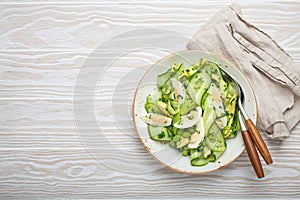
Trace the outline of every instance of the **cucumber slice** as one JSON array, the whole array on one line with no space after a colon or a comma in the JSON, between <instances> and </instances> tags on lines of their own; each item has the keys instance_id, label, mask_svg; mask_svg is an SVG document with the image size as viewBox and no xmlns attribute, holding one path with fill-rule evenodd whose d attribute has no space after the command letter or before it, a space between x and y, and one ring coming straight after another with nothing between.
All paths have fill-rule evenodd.
<instances>
[{"instance_id":1,"label":"cucumber slice","mask_svg":"<svg viewBox=\"0 0 300 200\"><path fill-rule=\"evenodd\" d=\"M226 145L221 129L215 124L217 123L213 123L210 128L207 137L205 138L206 143L211 150L216 151L224 151L226 149Z\"/></svg>"},{"instance_id":2,"label":"cucumber slice","mask_svg":"<svg viewBox=\"0 0 300 200\"><path fill-rule=\"evenodd\" d=\"M203 68L203 69L208 71L214 74L215 74L222 79L223 79L223 75L218 65L219 64L213 63L215 62L208 61Z\"/></svg>"},{"instance_id":3,"label":"cucumber slice","mask_svg":"<svg viewBox=\"0 0 300 200\"><path fill-rule=\"evenodd\" d=\"M204 109L203 117L204 125L205 132L205 136L207 136L210 129L210 128L215 121L216 119L216 115L213 109L214 108L210 108L208 109Z\"/></svg>"},{"instance_id":4,"label":"cucumber slice","mask_svg":"<svg viewBox=\"0 0 300 200\"><path fill-rule=\"evenodd\" d=\"M212 153L211 155L210 153L209 160L211 162L215 162L216 160L216 156Z\"/></svg>"},{"instance_id":5,"label":"cucumber slice","mask_svg":"<svg viewBox=\"0 0 300 200\"><path fill-rule=\"evenodd\" d=\"M158 89L159 88L163 88L163 87L167 81L171 78L171 72L174 70L170 69L169 70L162 74L158 75L157 80Z\"/></svg>"},{"instance_id":6,"label":"cucumber slice","mask_svg":"<svg viewBox=\"0 0 300 200\"><path fill-rule=\"evenodd\" d=\"M209 156L208 158L204 158L204 149L205 148L201 147L198 149L191 149L190 151L191 165L194 166L203 166L207 164L210 160Z\"/></svg>"},{"instance_id":7,"label":"cucumber slice","mask_svg":"<svg viewBox=\"0 0 300 200\"><path fill-rule=\"evenodd\" d=\"M169 135L168 131L166 127L162 127L156 126L148 125L148 132L151 139L158 141L162 141L167 142L171 140L171 139Z\"/></svg>"},{"instance_id":8,"label":"cucumber slice","mask_svg":"<svg viewBox=\"0 0 300 200\"><path fill-rule=\"evenodd\" d=\"M159 75L158 74L157 81L157 85L159 89L162 89L166 83L169 88L170 84L170 79L173 78L178 78L182 73L179 72L181 71L176 71L176 70L172 68L170 69L164 73Z\"/></svg>"},{"instance_id":9,"label":"cucumber slice","mask_svg":"<svg viewBox=\"0 0 300 200\"><path fill-rule=\"evenodd\" d=\"M145 104L145 109L147 112L148 113L163 114L165 113L162 112L161 111L157 105L153 104Z\"/></svg>"},{"instance_id":10,"label":"cucumber slice","mask_svg":"<svg viewBox=\"0 0 300 200\"><path fill-rule=\"evenodd\" d=\"M209 86L211 82L211 79L209 75L205 72L199 72L192 76L192 77L189 82L189 84L194 88L192 89L199 90L202 84L206 84L206 86Z\"/></svg>"},{"instance_id":11,"label":"cucumber slice","mask_svg":"<svg viewBox=\"0 0 300 200\"><path fill-rule=\"evenodd\" d=\"M203 109L212 109L214 105L213 104L213 100L212 96L208 93L208 95L207 95L203 105Z\"/></svg>"},{"instance_id":12,"label":"cucumber slice","mask_svg":"<svg viewBox=\"0 0 300 200\"><path fill-rule=\"evenodd\" d=\"M189 138L184 137L182 136L180 140L176 143L176 148L181 148L185 146L190 142Z\"/></svg>"},{"instance_id":13,"label":"cucumber slice","mask_svg":"<svg viewBox=\"0 0 300 200\"><path fill-rule=\"evenodd\" d=\"M226 147L227 146L224 138L222 134L220 134L220 136L217 140L216 144L215 145L212 149L213 151L217 152L221 152L225 151Z\"/></svg>"},{"instance_id":14,"label":"cucumber slice","mask_svg":"<svg viewBox=\"0 0 300 200\"><path fill-rule=\"evenodd\" d=\"M207 158L202 157L195 159L191 161L192 166L203 166L209 163L210 162L210 158L209 157Z\"/></svg>"},{"instance_id":15,"label":"cucumber slice","mask_svg":"<svg viewBox=\"0 0 300 200\"><path fill-rule=\"evenodd\" d=\"M225 100L225 99L228 94L228 90L229 92L228 87L229 84L222 79L220 82L220 91L222 99Z\"/></svg>"},{"instance_id":16,"label":"cucumber slice","mask_svg":"<svg viewBox=\"0 0 300 200\"><path fill-rule=\"evenodd\" d=\"M209 93L206 91L203 95L201 99L201 103L200 104L202 109L204 110L204 108L205 104L204 106L207 96L208 98Z\"/></svg>"},{"instance_id":17,"label":"cucumber slice","mask_svg":"<svg viewBox=\"0 0 300 200\"><path fill-rule=\"evenodd\" d=\"M219 157L225 152L223 151L220 152L214 151L213 150L209 157L210 162L215 162L218 158L219 160Z\"/></svg>"},{"instance_id":18,"label":"cucumber slice","mask_svg":"<svg viewBox=\"0 0 300 200\"><path fill-rule=\"evenodd\" d=\"M197 105L190 97L188 98L186 98L185 102L182 104L180 109L180 113L182 116L185 115L198 106Z\"/></svg>"},{"instance_id":19,"label":"cucumber slice","mask_svg":"<svg viewBox=\"0 0 300 200\"><path fill-rule=\"evenodd\" d=\"M162 113L156 104L157 104L157 103L161 98L161 93L159 92L157 92L153 94L147 96L145 105L144 106L144 107L147 112L147 113L151 113L162 114Z\"/></svg>"},{"instance_id":20,"label":"cucumber slice","mask_svg":"<svg viewBox=\"0 0 300 200\"><path fill-rule=\"evenodd\" d=\"M153 94L148 95L146 99L146 103L150 103L154 104L158 101L160 100L161 96L161 92L156 92Z\"/></svg>"},{"instance_id":21,"label":"cucumber slice","mask_svg":"<svg viewBox=\"0 0 300 200\"><path fill-rule=\"evenodd\" d=\"M208 73L204 72L206 71L201 71L199 74L199 78L205 83L208 88L210 84L211 84L212 80Z\"/></svg>"},{"instance_id":22,"label":"cucumber slice","mask_svg":"<svg viewBox=\"0 0 300 200\"><path fill-rule=\"evenodd\" d=\"M203 157L203 148L198 148L200 149L190 149L190 160L192 161L201 157Z\"/></svg>"},{"instance_id":23,"label":"cucumber slice","mask_svg":"<svg viewBox=\"0 0 300 200\"><path fill-rule=\"evenodd\" d=\"M207 92L208 88L204 82L203 82L199 90L197 91L195 91L195 100L198 105L201 105L202 99L203 98L205 93Z\"/></svg>"},{"instance_id":24,"label":"cucumber slice","mask_svg":"<svg viewBox=\"0 0 300 200\"><path fill-rule=\"evenodd\" d=\"M213 151L212 155L214 155L216 161L224 152L225 151L223 151Z\"/></svg>"},{"instance_id":25,"label":"cucumber slice","mask_svg":"<svg viewBox=\"0 0 300 200\"><path fill-rule=\"evenodd\" d=\"M219 129L217 125L214 123L211 128L209 132L209 134L206 139L206 142L211 149L211 150L215 151L220 152L224 151L226 148L226 143L222 133L221 129Z\"/></svg>"}]
</instances>

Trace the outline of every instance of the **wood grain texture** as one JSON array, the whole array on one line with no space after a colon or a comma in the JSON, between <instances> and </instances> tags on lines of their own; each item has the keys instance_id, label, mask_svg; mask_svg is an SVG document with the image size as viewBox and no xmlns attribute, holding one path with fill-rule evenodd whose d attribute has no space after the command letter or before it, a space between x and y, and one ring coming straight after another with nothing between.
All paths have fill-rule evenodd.
<instances>
[{"instance_id":1,"label":"wood grain texture","mask_svg":"<svg viewBox=\"0 0 300 200\"><path fill-rule=\"evenodd\" d=\"M264 177L264 173L260 159L258 155L258 153L256 149L253 141L251 137L249 132L246 130L242 130L241 133L243 137L244 145L245 143L245 148L247 152L249 159L258 178L262 178Z\"/></svg>"},{"instance_id":2,"label":"wood grain texture","mask_svg":"<svg viewBox=\"0 0 300 200\"><path fill-rule=\"evenodd\" d=\"M223 6L228 4L232 1L218 1L139 2L123 1L114 3L91 1L22 1L0 1L0 141L0 199L14 198L144 198L183 198L199 196L206 198L300 198L300 125L296 126L286 141L275 141L264 137L275 162L270 166L264 165L265 179L257 180L245 153L225 169L205 175L196 175L180 174L163 167L144 150L134 131L130 113L132 96L139 77L144 73L143 64L149 65L167 53L162 51L139 51L128 53L111 65L97 84L93 104L95 113L90 113L86 108L84 92L74 101L74 91L79 87L85 89L85 85L76 85L76 80L82 66L93 50L106 40L123 32L141 28L158 28L176 31L188 37L193 36L199 27ZM296 63L300 64L300 4L296 2L261 2L248 1L241 3L244 18L269 34L289 53ZM93 138L100 137L99 131L103 132L109 145L101 144L101 141L95 141L95 148L86 145L86 141L92 142ZM108 155L99 159L93 152L100 150ZM130 166L137 173L119 170ZM112 168L112 161L116 161L120 168ZM97 124L90 120L90 114L94 114ZM80 118L76 117L76 107L80 112ZM116 149L120 151L119 155L111 154Z\"/></svg>"}]
</instances>

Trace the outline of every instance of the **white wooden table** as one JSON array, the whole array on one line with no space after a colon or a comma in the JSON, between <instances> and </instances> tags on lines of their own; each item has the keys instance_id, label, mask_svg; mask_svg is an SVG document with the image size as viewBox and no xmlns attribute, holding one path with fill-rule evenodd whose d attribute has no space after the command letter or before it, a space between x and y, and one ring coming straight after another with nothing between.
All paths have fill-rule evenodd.
<instances>
[{"instance_id":1,"label":"white wooden table","mask_svg":"<svg viewBox=\"0 0 300 200\"><path fill-rule=\"evenodd\" d=\"M202 24L223 6L231 2L206 1L170 2L156 1L152 3L123 1L111 3L107 2L62 1L52 0L46 2L31 0L22 1L18 0L0 2L0 180L0 198L123 198L258 198L263 197L300 198L300 124L295 128L288 139L283 142L266 139L275 163L269 166L264 165L266 177L260 181L256 179L245 153L229 166L222 170L205 175L191 175L178 173L165 168L149 155L136 137L130 117L130 109L134 84L141 76L142 72L130 74L134 68L142 69L143 64L149 65L168 52L142 49L123 56L111 66L97 84L94 101L94 113L99 126L95 128L89 120L89 112L85 113L84 94L79 99L79 104L74 106L77 100L73 98L74 91L80 87L76 82L81 68L90 54L105 41L126 31L132 31L142 28L157 28L182 34L187 38L192 36ZM244 17L269 34L291 55L295 62L300 63L300 3L268 3L241 2ZM103 150L100 141L94 141L96 145L100 144L98 151L107 152L107 156L102 158L95 156L89 146L93 141L85 142L85 134L97 135L100 127L112 144L111 148L119 147L121 151L130 152L128 159L118 155L111 155L109 147ZM124 84L118 84L120 94L115 92L116 82L122 81L123 75L130 73ZM73 109L79 108L81 112L79 118ZM112 160L120 163L112 167ZM119 101L114 101L111 95L120 95L114 97ZM78 127L80 121L85 122ZM179 45L175 48L185 48Z\"/></svg>"}]
</instances>

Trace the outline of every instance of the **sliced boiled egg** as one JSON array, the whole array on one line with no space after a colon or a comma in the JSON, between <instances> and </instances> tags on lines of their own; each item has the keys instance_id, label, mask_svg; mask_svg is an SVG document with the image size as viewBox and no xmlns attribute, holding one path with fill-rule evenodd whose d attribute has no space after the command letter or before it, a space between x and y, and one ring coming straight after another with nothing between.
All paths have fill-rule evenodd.
<instances>
[{"instance_id":1,"label":"sliced boiled egg","mask_svg":"<svg viewBox=\"0 0 300 200\"><path fill-rule=\"evenodd\" d=\"M182 116L181 116L180 120L178 120L175 124L174 122L174 127L181 129L188 128L194 126L199 120L202 114L202 110L201 107L197 106L195 110L190 111L189 114Z\"/></svg>"},{"instance_id":2,"label":"sliced boiled egg","mask_svg":"<svg viewBox=\"0 0 300 200\"><path fill-rule=\"evenodd\" d=\"M192 148L197 148L202 141L204 140L205 132L203 119L201 116L200 119L197 123L195 134L194 132L191 136L190 144L189 142L188 147L194 149Z\"/></svg>"},{"instance_id":3,"label":"sliced boiled egg","mask_svg":"<svg viewBox=\"0 0 300 200\"><path fill-rule=\"evenodd\" d=\"M224 115L225 113L225 111L223 103L221 97L220 91L218 87L213 83L212 83L208 91L211 96L212 96L213 102L213 106L215 109L218 117L219 116Z\"/></svg>"},{"instance_id":4,"label":"sliced boiled egg","mask_svg":"<svg viewBox=\"0 0 300 200\"><path fill-rule=\"evenodd\" d=\"M171 78L170 80L172 85L174 89L176 100L178 101L179 105L183 104L185 100L186 96L186 93L184 85L179 81L175 78Z\"/></svg>"},{"instance_id":5,"label":"sliced boiled egg","mask_svg":"<svg viewBox=\"0 0 300 200\"><path fill-rule=\"evenodd\" d=\"M222 116L224 117L217 118L215 122L216 122L216 124L220 127L218 128L223 129L227 124L227 117L226 116Z\"/></svg>"},{"instance_id":6,"label":"sliced boiled egg","mask_svg":"<svg viewBox=\"0 0 300 200\"><path fill-rule=\"evenodd\" d=\"M141 115L140 117L141 119L148 124L155 126L170 126L172 122L172 119L163 115L152 113L148 113L144 115Z\"/></svg>"}]
</instances>

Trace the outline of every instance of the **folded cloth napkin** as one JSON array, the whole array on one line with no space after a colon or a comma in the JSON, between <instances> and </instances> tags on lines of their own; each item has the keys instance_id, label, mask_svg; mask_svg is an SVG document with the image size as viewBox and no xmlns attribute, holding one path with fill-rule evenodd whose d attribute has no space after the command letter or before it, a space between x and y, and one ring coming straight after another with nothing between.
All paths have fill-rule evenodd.
<instances>
[{"instance_id":1,"label":"folded cloth napkin","mask_svg":"<svg viewBox=\"0 0 300 200\"><path fill-rule=\"evenodd\" d=\"M292 128L299 122L300 118L300 68L296 65L288 54L268 35L256 27L249 23L242 17L240 8L238 4L233 4L224 8L217 13L203 26L199 30L188 44L188 49L199 49L214 52L218 54L222 54L238 66L246 74L250 81L256 94L258 107L258 128L272 138L284 139L288 136Z\"/></svg>"}]
</instances>

